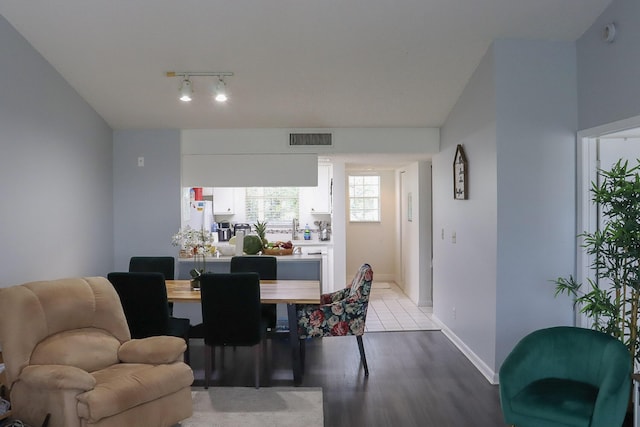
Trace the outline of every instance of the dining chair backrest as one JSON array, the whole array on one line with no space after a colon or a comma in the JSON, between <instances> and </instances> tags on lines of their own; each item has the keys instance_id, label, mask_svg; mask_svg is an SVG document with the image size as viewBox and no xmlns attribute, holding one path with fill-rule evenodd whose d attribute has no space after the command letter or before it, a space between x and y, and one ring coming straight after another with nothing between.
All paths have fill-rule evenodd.
<instances>
[{"instance_id":1,"label":"dining chair backrest","mask_svg":"<svg viewBox=\"0 0 640 427\"><path fill-rule=\"evenodd\" d=\"M261 318L260 289L260 279L258 273L251 272L249 273L206 273L201 276L201 302L205 345L213 346L226 345L249 346L257 344L261 341L263 329Z\"/></svg>"},{"instance_id":2,"label":"dining chair backrest","mask_svg":"<svg viewBox=\"0 0 640 427\"><path fill-rule=\"evenodd\" d=\"M256 256L249 255L245 256L235 256L231 258L230 269L230 273L245 272L257 272L261 280L277 280L277 260L275 256ZM262 304L261 312L267 329L273 330L276 326L277 322L277 308L275 304Z\"/></svg>"},{"instance_id":3,"label":"dining chair backrest","mask_svg":"<svg viewBox=\"0 0 640 427\"><path fill-rule=\"evenodd\" d=\"M166 280L175 280L175 261L174 257L164 256L134 256L136 257L131 257L129 265L129 272L161 272Z\"/></svg>"},{"instance_id":4,"label":"dining chair backrest","mask_svg":"<svg viewBox=\"0 0 640 427\"><path fill-rule=\"evenodd\" d=\"M156 272L113 272L108 274L107 278L113 285L120 297L132 338L143 338L151 336L164 335L169 334L169 312L164 274Z\"/></svg>"},{"instance_id":5,"label":"dining chair backrest","mask_svg":"<svg viewBox=\"0 0 640 427\"><path fill-rule=\"evenodd\" d=\"M256 256L249 255L245 256L236 256L232 257L230 265L230 273L247 272L254 272L258 273L261 280L277 280L277 260L275 256Z\"/></svg>"}]
</instances>

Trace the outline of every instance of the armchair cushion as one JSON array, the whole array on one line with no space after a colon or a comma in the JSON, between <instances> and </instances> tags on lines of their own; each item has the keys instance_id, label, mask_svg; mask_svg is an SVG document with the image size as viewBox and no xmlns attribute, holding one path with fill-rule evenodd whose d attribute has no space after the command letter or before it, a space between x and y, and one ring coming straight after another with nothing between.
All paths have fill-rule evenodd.
<instances>
[{"instance_id":1,"label":"armchair cushion","mask_svg":"<svg viewBox=\"0 0 640 427\"><path fill-rule=\"evenodd\" d=\"M193 380L193 374L188 365L180 362L166 365L154 365L121 363L93 373L97 383L95 388L77 396L78 404L78 414L81 418L85 418L91 423L104 418L124 411L173 393L177 390L190 387Z\"/></svg>"},{"instance_id":2,"label":"armchair cushion","mask_svg":"<svg viewBox=\"0 0 640 427\"><path fill-rule=\"evenodd\" d=\"M118 349L121 344L114 336L101 329L91 328L83 328L61 332L46 338L35 347L30 360L30 365L65 365L74 366L89 372L104 368L118 362Z\"/></svg>"},{"instance_id":3,"label":"armchair cushion","mask_svg":"<svg viewBox=\"0 0 640 427\"><path fill-rule=\"evenodd\" d=\"M164 364L182 360L186 347L185 339L171 336L156 336L140 339L133 339L123 344L118 351L119 360L125 363L135 363Z\"/></svg>"},{"instance_id":4,"label":"armchair cushion","mask_svg":"<svg viewBox=\"0 0 640 427\"><path fill-rule=\"evenodd\" d=\"M524 388L511 400L511 407L515 411L533 418L540 417L545 418L545 414L552 414L553 418L560 423L572 426L589 426L598 392L597 388L587 383L570 380L554 378L547 378L535 381ZM562 407L563 411L556 411L557 407Z\"/></svg>"},{"instance_id":5,"label":"armchair cushion","mask_svg":"<svg viewBox=\"0 0 640 427\"><path fill-rule=\"evenodd\" d=\"M92 389L96 384L95 378L90 374L84 370L73 366L59 365L32 365L24 368L20 379L26 384L31 387L45 389L74 389L83 391Z\"/></svg>"}]
</instances>

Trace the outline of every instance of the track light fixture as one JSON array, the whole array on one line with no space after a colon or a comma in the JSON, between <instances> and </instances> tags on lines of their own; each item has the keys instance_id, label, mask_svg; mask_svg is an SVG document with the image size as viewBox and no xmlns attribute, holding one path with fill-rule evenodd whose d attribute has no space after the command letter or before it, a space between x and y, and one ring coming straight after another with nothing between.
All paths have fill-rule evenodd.
<instances>
[{"instance_id":1,"label":"track light fixture","mask_svg":"<svg viewBox=\"0 0 640 427\"><path fill-rule=\"evenodd\" d=\"M187 102L191 101L193 96L193 86L191 80L194 77L217 77L218 79L215 85L215 94L214 94L216 101L221 102L227 101L228 95L225 82L223 77L233 76L233 72L166 72L166 77L183 77L179 89L180 95L179 99L182 101Z\"/></svg>"},{"instance_id":2,"label":"track light fixture","mask_svg":"<svg viewBox=\"0 0 640 427\"><path fill-rule=\"evenodd\" d=\"M191 82L188 76L184 76L184 77L181 83L180 90L180 97L179 99L184 102L188 102L192 100L193 92L193 90Z\"/></svg>"},{"instance_id":3,"label":"track light fixture","mask_svg":"<svg viewBox=\"0 0 640 427\"><path fill-rule=\"evenodd\" d=\"M219 77L218 83L216 84L215 93L215 100L218 102L226 102L228 99L226 88L226 85L222 77Z\"/></svg>"}]
</instances>

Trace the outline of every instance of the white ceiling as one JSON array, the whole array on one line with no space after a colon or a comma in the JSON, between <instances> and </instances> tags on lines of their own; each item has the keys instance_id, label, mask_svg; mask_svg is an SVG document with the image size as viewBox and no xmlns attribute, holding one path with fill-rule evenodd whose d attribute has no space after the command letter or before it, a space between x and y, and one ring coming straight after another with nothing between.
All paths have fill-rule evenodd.
<instances>
[{"instance_id":1,"label":"white ceiling","mask_svg":"<svg viewBox=\"0 0 640 427\"><path fill-rule=\"evenodd\" d=\"M0 0L0 12L60 73L114 129L201 128L255 128L440 127L493 39L499 38L542 39L572 41L577 39L612 0L165 0L118 0L98 1L76 0ZM227 80L232 99L225 105L214 103L209 95L213 78L193 78L196 97L190 104L177 101L179 79L165 77L166 71L229 71L235 74Z\"/></svg>"}]
</instances>

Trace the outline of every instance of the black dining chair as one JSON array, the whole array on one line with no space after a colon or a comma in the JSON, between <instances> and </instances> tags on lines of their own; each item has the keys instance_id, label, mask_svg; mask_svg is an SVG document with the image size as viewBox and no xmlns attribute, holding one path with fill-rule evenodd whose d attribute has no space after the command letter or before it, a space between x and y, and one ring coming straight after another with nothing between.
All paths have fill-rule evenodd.
<instances>
[{"instance_id":1,"label":"black dining chair","mask_svg":"<svg viewBox=\"0 0 640 427\"><path fill-rule=\"evenodd\" d=\"M165 278L162 273L154 272L112 272L107 275L107 279L112 283L120 298L132 338L144 338L152 336L167 335L181 337L185 339L187 346L184 357L185 363L190 364L189 342L190 320L185 318L174 318L169 313Z\"/></svg>"},{"instance_id":2,"label":"black dining chair","mask_svg":"<svg viewBox=\"0 0 640 427\"><path fill-rule=\"evenodd\" d=\"M130 258L129 267L129 272L161 272L164 276L165 280L175 280L175 258L168 256L135 256ZM169 314L173 315L173 302L168 302Z\"/></svg>"},{"instance_id":3,"label":"black dining chair","mask_svg":"<svg viewBox=\"0 0 640 427\"><path fill-rule=\"evenodd\" d=\"M130 258L129 267L129 272L161 272L166 280L175 280L175 258L168 256L135 256Z\"/></svg>"},{"instance_id":4,"label":"black dining chair","mask_svg":"<svg viewBox=\"0 0 640 427\"><path fill-rule=\"evenodd\" d=\"M260 346L265 330L261 315L260 292L260 279L258 273L206 273L201 276L201 301L205 350L205 389L208 388L213 364L213 351L216 346L254 346L255 368L255 386L259 389L260 363Z\"/></svg>"},{"instance_id":5,"label":"black dining chair","mask_svg":"<svg viewBox=\"0 0 640 427\"><path fill-rule=\"evenodd\" d=\"M277 280L277 260L275 256L256 256L248 255L246 256L235 256L231 258L230 269L230 273L245 272L257 272L261 280ZM267 330L274 331L276 327L277 313L276 304L261 304L261 310L262 316L265 322Z\"/></svg>"}]
</instances>

